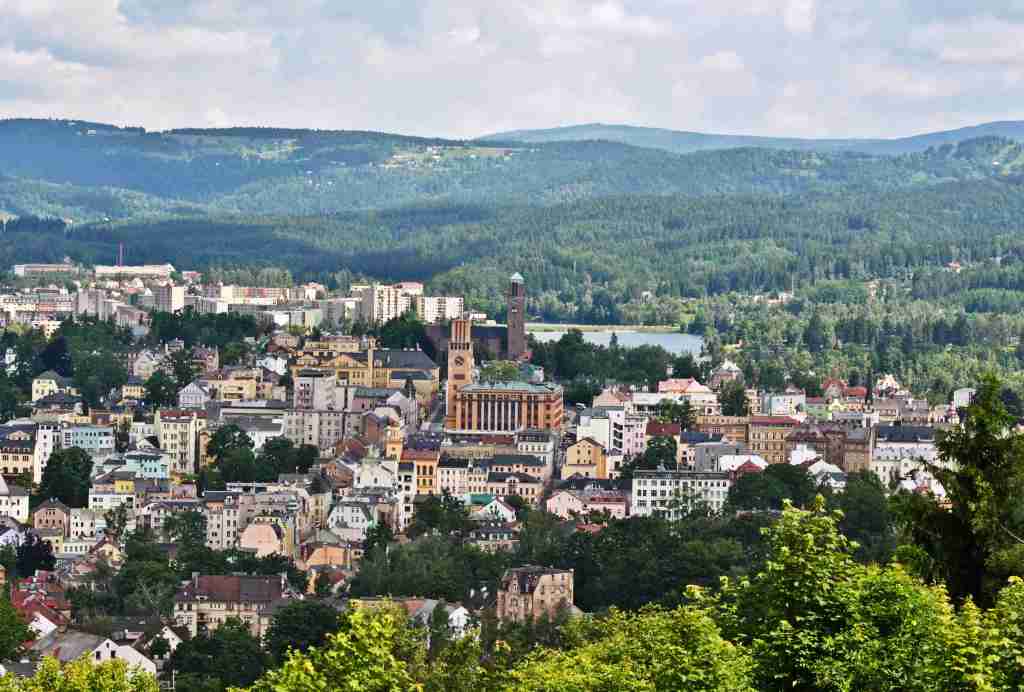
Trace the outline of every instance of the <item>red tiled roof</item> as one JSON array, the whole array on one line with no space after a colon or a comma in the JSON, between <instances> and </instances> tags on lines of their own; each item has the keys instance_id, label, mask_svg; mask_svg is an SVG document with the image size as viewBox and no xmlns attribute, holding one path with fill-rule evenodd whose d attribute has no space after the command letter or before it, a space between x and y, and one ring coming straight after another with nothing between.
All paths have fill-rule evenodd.
<instances>
[{"instance_id":1,"label":"red tiled roof","mask_svg":"<svg viewBox=\"0 0 1024 692\"><path fill-rule=\"evenodd\" d=\"M681 435L681 426L677 423L660 423L655 421L651 421L647 423L646 434L653 437L666 436L672 437Z\"/></svg>"},{"instance_id":2,"label":"red tiled roof","mask_svg":"<svg viewBox=\"0 0 1024 692\"><path fill-rule=\"evenodd\" d=\"M787 416L755 416L750 418L750 423L753 425L771 425L778 426L787 425L794 426L798 424L798 421Z\"/></svg>"}]
</instances>

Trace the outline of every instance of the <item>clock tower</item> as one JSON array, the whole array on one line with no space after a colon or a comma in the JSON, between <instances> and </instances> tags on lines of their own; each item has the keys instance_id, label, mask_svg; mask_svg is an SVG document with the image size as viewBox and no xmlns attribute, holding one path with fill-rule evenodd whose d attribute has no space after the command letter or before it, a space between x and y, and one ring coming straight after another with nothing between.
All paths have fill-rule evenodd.
<instances>
[{"instance_id":1,"label":"clock tower","mask_svg":"<svg viewBox=\"0 0 1024 692\"><path fill-rule=\"evenodd\" d=\"M455 410L456 396L461 387L472 383L472 377L474 366L473 349L471 331L471 320L466 318L459 318L451 321L451 333L448 348L448 364L446 406L446 429L454 428L456 419Z\"/></svg>"}]
</instances>

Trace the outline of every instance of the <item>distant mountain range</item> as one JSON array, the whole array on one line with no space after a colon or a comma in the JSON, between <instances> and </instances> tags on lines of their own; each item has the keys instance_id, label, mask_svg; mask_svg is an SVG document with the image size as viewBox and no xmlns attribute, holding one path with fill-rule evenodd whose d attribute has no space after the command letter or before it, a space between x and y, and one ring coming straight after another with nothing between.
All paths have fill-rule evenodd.
<instances>
[{"instance_id":1,"label":"distant mountain range","mask_svg":"<svg viewBox=\"0 0 1024 692\"><path fill-rule=\"evenodd\" d=\"M588 124L547 129L509 131L480 137L478 141L491 142L544 143L579 141L607 141L680 153L749 147L830 152L847 151L883 155L894 155L923 152L929 148L983 137L994 136L1024 141L1024 121L1001 121L957 129L892 139L821 139L787 138L713 134L624 125Z\"/></svg>"},{"instance_id":2,"label":"distant mountain range","mask_svg":"<svg viewBox=\"0 0 1024 692\"><path fill-rule=\"evenodd\" d=\"M533 311L544 318L586 323L622 321L619 307L647 291L670 299L733 291L760 292L828 278L902 277L951 262L1024 255L1024 123L998 123L898 140L807 140L720 136L626 127L590 126L505 134L474 141L416 138L384 133L260 128L190 129L156 132L71 120L0 120L0 271L18 262L74 260L109 264L123 245L131 262L169 262L181 268L208 269L227 281L255 282L251 268L289 269L295 276L342 283L356 277L425 281L441 295L465 295L468 304L497 314L503 304L504 277L520 270L530 281ZM676 319L666 312L649 318L662 324Z\"/></svg>"}]
</instances>

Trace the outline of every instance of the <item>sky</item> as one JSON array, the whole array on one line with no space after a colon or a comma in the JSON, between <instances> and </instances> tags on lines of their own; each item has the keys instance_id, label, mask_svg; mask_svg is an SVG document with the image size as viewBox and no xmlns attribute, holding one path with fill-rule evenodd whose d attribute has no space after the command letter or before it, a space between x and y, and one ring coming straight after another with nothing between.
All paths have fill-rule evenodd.
<instances>
[{"instance_id":1,"label":"sky","mask_svg":"<svg viewBox=\"0 0 1024 692\"><path fill-rule=\"evenodd\" d=\"M463 138L507 130L599 122L721 133L814 137L895 137L998 120L1024 120L1024 0L502 0L289 0L0 0L0 117L69 117L156 129L245 125L371 130Z\"/></svg>"}]
</instances>

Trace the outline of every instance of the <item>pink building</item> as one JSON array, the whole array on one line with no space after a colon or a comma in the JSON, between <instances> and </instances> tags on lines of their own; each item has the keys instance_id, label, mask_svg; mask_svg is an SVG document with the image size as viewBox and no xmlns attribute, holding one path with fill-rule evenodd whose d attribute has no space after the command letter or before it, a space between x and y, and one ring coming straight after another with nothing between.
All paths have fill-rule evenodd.
<instances>
[{"instance_id":1,"label":"pink building","mask_svg":"<svg viewBox=\"0 0 1024 692\"><path fill-rule=\"evenodd\" d=\"M623 491L608 490L590 491L558 490L546 502L545 507L548 512L564 519L572 519L573 515L582 516L592 511L596 512L607 511L612 518L620 519L628 517L629 501L628 494Z\"/></svg>"}]
</instances>

